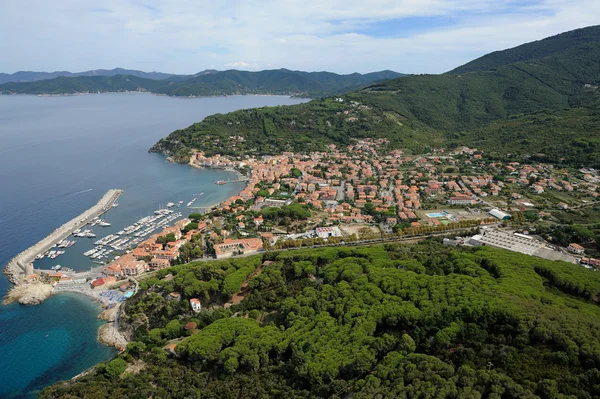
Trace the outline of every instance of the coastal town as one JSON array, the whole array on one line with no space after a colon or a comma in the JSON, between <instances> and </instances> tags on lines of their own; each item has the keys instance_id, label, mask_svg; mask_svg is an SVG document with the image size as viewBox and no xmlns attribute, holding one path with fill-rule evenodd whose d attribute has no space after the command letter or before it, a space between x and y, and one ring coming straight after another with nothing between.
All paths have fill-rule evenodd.
<instances>
[{"instance_id":1,"label":"coastal town","mask_svg":"<svg viewBox=\"0 0 600 399\"><path fill-rule=\"evenodd\" d=\"M237 180L247 183L240 193L201 213L191 210L188 216L177 220L178 213L162 209L158 215L145 218L120 233L145 232L160 228L158 232L132 241L133 245L113 254L112 258L85 272L76 272L68 268L49 271L29 269L27 273L12 274L13 280L20 284L44 288L32 297L23 294L24 303L38 303L52 293L66 291L83 293L99 301L108 309L118 306L137 291L138 281L157 271L185 263L250 255L266 251L322 246L422 239L427 236L442 236L446 245L477 246L486 245L554 260L562 260L591 268L600 267L598 250L591 244L571 242L562 246L531 228L535 222L559 223L587 218L585 211L598 203L600 178L594 169L573 170L546 164L490 161L483 152L473 148L435 149L424 155L416 156L397 150L385 151L389 143L384 139L361 139L342 149L330 144L328 151L303 154L286 153L276 156L247 157L206 156L202 151L194 151L188 164L197 168L219 168L237 171ZM98 247L124 241L118 233L97 240ZM26 252L28 259L47 250L47 245ZM149 223L164 216L166 220L157 225ZM234 181L215 181L217 187ZM232 136L232 145L244 139ZM109 208L113 201L103 205L101 213Z\"/></svg>"}]
</instances>

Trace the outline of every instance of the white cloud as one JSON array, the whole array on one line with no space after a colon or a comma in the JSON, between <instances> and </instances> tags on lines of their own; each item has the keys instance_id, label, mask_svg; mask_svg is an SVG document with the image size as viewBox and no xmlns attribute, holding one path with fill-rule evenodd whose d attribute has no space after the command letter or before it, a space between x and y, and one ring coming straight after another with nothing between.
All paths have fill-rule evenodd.
<instances>
[{"instance_id":1,"label":"white cloud","mask_svg":"<svg viewBox=\"0 0 600 399\"><path fill-rule=\"evenodd\" d=\"M234 69L255 70L260 69L260 65L255 63L250 63L242 61L237 61L235 62L229 62L224 64L225 67L233 69Z\"/></svg>"},{"instance_id":2,"label":"white cloud","mask_svg":"<svg viewBox=\"0 0 600 399\"><path fill-rule=\"evenodd\" d=\"M6 1L0 14L0 36L11 40L0 40L0 72L12 72L19 70L78 70L120 67L180 73L194 73L214 65L240 69L283 68L306 70L327 70L345 73L389 69L411 73L432 73L443 72L480 55L565 31L598 23L600 16L597 0L540 0L521 5L515 0L297 0L235 0L228 2L188 0L108 0L92 5L91 1L63 0L57 3L44 0L30 0L26 2Z\"/></svg>"}]
</instances>

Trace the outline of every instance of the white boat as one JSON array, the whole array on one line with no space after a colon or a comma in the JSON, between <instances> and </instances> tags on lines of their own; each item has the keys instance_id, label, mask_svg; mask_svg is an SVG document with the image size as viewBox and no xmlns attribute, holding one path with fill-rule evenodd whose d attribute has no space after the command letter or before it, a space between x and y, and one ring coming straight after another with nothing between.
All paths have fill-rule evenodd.
<instances>
[{"instance_id":1,"label":"white boat","mask_svg":"<svg viewBox=\"0 0 600 399\"><path fill-rule=\"evenodd\" d=\"M172 202L168 202L167 205L168 208L174 207L175 205L176 204Z\"/></svg>"},{"instance_id":2,"label":"white boat","mask_svg":"<svg viewBox=\"0 0 600 399\"><path fill-rule=\"evenodd\" d=\"M111 226L111 224L105 221L102 221L98 224L103 227L107 227Z\"/></svg>"},{"instance_id":3,"label":"white boat","mask_svg":"<svg viewBox=\"0 0 600 399\"><path fill-rule=\"evenodd\" d=\"M113 203L112 206L113 207L115 208L119 206L119 204L117 203Z\"/></svg>"},{"instance_id":4,"label":"white boat","mask_svg":"<svg viewBox=\"0 0 600 399\"><path fill-rule=\"evenodd\" d=\"M60 265L56 265L50 268L55 271L56 271L60 270L62 266Z\"/></svg>"}]
</instances>

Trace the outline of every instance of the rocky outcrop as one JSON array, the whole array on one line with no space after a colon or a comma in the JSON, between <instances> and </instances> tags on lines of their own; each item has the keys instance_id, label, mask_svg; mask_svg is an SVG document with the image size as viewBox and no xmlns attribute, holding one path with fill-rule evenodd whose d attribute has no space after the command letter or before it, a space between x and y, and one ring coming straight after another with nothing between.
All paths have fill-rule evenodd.
<instances>
[{"instance_id":1,"label":"rocky outcrop","mask_svg":"<svg viewBox=\"0 0 600 399\"><path fill-rule=\"evenodd\" d=\"M97 318L104 320L108 322L114 322L117 314L118 312L118 307L116 306L110 309L106 309L99 314Z\"/></svg>"},{"instance_id":2,"label":"rocky outcrop","mask_svg":"<svg viewBox=\"0 0 600 399\"><path fill-rule=\"evenodd\" d=\"M118 349L126 347L128 342L123 335L119 332L114 323L108 323L98 328L98 341L105 345L114 347Z\"/></svg>"},{"instance_id":3,"label":"rocky outcrop","mask_svg":"<svg viewBox=\"0 0 600 399\"><path fill-rule=\"evenodd\" d=\"M24 305L35 305L39 304L52 295L53 291L52 284L37 283L35 284L31 284L16 286L11 289L7 294L3 303L8 304L16 301Z\"/></svg>"}]
</instances>

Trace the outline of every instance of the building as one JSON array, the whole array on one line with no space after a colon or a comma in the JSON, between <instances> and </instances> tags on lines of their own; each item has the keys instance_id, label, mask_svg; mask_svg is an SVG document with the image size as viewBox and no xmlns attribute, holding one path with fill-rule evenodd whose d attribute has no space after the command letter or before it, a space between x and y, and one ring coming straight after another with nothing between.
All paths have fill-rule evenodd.
<instances>
[{"instance_id":1,"label":"building","mask_svg":"<svg viewBox=\"0 0 600 399\"><path fill-rule=\"evenodd\" d=\"M155 257L149 263L150 270L158 270L170 267L171 265L169 260L161 258Z\"/></svg>"},{"instance_id":2,"label":"building","mask_svg":"<svg viewBox=\"0 0 600 399\"><path fill-rule=\"evenodd\" d=\"M131 261L125 263L121 265L122 275L125 276L135 276L140 274L146 271L146 266L145 262L141 261Z\"/></svg>"},{"instance_id":3,"label":"building","mask_svg":"<svg viewBox=\"0 0 600 399\"><path fill-rule=\"evenodd\" d=\"M511 215L498 209L493 209L488 213L492 216L500 220L507 220L511 219Z\"/></svg>"},{"instance_id":4,"label":"building","mask_svg":"<svg viewBox=\"0 0 600 399\"><path fill-rule=\"evenodd\" d=\"M548 248L541 242L536 240L532 237L521 234L515 234L497 229L483 228L481 233L467 239L465 244L471 246L488 246L498 248L551 260L562 260L573 264L576 260L571 256L560 251L556 251Z\"/></svg>"},{"instance_id":5,"label":"building","mask_svg":"<svg viewBox=\"0 0 600 399\"><path fill-rule=\"evenodd\" d=\"M91 284L92 288L94 288L107 284L111 284L115 282L116 282L116 278L113 276L106 276L108 277L98 278L92 281Z\"/></svg>"},{"instance_id":6,"label":"building","mask_svg":"<svg viewBox=\"0 0 600 399\"><path fill-rule=\"evenodd\" d=\"M112 264L103 269L103 273L107 275L118 276L122 275L122 272L121 265L117 264Z\"/></svg>"},{"instance_id":7,"label":"building","mask_svg":"<svg viewBox=\"0 0 600 399\"><path fill-rule=\"evenodd\" d=\"M341 237L342 233L339 228L334 226L335 227L319 227L315 228L315 234L316 234L318 238L326 239L330 237Z\"/></svg>"},{"instance_id":8,"label":"building","mask_svg":"<svg viewBox=\"0 0 600 399\"><path fill-rule=\"evenodd\" d=\"M246 254L255 253L259 251L263 250L263 244L262 239L256 238L248 238L246 239L233 240L231 239L225 239L223 243L214 245L215 253L217 259L223 258L232 255L237 252L242 254Z\"/></svg>"},{"instance_id":9,"label":"building","mask_svg":"<svg viewBox=\"0 0 600 399\"><path fill-rule=\"evenodd\" d=\"M477 201L473 198L469 196L453 196L455 197L451 197L448 201L449 205L472 205L476 204Z\"/></svg>"},{"instance_id":10,"label":"building","mask_svg":"<svg viewBox=\"0 0 600 399\"><path fill-rule=\"evenodd\" d=\"M194 312L197 313L201 311L201 304L199 299L197 298L193 298L191 299L190 300L190 304Z\"/></svg>"},{"instance_id":11,"label":"building","mask_svg":"<svg viewBox=\"0 0 600 399\"><path fill-rule=\"evenodd\" d=\"M567 249L572 253L581 254L579 255L584 254L585 249L580 245L575 243L570 243Z\"/></svg>"}]
</instances>

